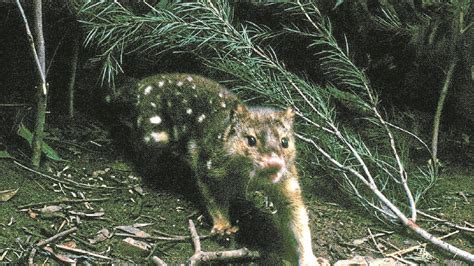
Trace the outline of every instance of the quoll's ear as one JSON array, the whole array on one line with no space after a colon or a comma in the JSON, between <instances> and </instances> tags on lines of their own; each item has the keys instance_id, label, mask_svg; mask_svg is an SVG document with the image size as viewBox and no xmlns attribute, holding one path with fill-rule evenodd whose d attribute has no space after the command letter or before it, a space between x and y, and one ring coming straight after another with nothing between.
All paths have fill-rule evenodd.
<instances>
[{"instance_id":1,"label":"quoll's ear","mask_svg":"<svg viewBox=\"0 0 474 266\"><path fill-rule=\"evenodd\" d=\"M292 124L294 119L295 113L294 109L291 107L289 107L282 111L282 116L283 120Z\"/></svg>"},{"instance_id":2,"label":"quoll's ear","mask_svg":"<svg viewBox=\"0 0 474 266\"><path fill-rule=\"evenodd\" d=\"M235 108L234 111L238 116L243 115L247 113L248 111L247 107L246 106L242 104L238 104Z\"/></svg>"},{"instance_id":3,"label":"quoll's ear","mask_svg":"<svg viewBox=\"0 0 474 266\"><path fill-rule=\"evenodd\" d=\"M231 121L236 122L241 120L245 120L245 117L247 117L249 113L249 112L246 106L242 104L239 103L232 111L231 114Z\"/></svg>"},{"instance_id":4,"label":"quoll's ear","mask_svg":"<svg viewBox=\"0 0 474 266\"><path fill-rule=\"evenodd\" d=\"M234 117L239 118L244 118L248 116L249 112L246 106L242 104L239 103L234 109Z\"/></svg>"}]
</instances>

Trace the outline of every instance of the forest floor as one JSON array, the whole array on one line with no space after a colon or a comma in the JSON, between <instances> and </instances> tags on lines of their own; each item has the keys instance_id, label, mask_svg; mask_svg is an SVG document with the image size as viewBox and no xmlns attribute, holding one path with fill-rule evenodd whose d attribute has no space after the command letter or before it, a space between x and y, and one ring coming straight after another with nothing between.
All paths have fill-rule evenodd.
<instances>
[{"instance_id":1,"label":"forest floor","mask_svg":"<svg viewBox=\"0 0 474 266\"><path fill-rule=\"evenodd\" d=\"M193 253L193 246L189 238L188 220L193 220L200 235L207 235L211 228L194 198L176 189L164 189L146 183L122 150L114 144L104 126L88 119L78 119L74 123L62 121L50 124L48 142L66 161L47 160L39 171L45 175L36 174L20 165L26 166L28 149L19 147L12 153L16 159L0 159L0 191L19 189L12 198L0 204L0 263L26 263L29 257L36 263L75 260L92 263L129 262L139 264L150 262L150 256L157 256L169 263L184 263ZM403 228L383 224L363 209L350 202L344 194L322 177L311 178L302 176L304 193L310 216L314 250L316 255L326 258L333 262L358 255L382 258L393 252L417 247L399 257L417 263L453 263L456 259L429 246L417 246L422 242ZM436 184L428 193L420 206L420 210L461 226L473 228L474 220L474 170L471 156L470 163L446 165ZM208 251L236 249L244 246L260 252L264 258L256 263L269 264L279 256L266 247L266 242L272 242L272 236L265 233L257 217L259 212L251 211L240 220L241 230L233 239L202 239L203 250ZM446 238L448 242L470 252L474 253L474 235L420 215L419 224L437 237L457 232ZM30 251L33 244L74 227L78 229L42 247L32 256ZM81 255L77 249L89 252ZM463 150L473 149L471 145ZM77 250L66 251L68 247ZM371 234L376 236L375 240L371 238Z\"/></svg>"}]
</instances>

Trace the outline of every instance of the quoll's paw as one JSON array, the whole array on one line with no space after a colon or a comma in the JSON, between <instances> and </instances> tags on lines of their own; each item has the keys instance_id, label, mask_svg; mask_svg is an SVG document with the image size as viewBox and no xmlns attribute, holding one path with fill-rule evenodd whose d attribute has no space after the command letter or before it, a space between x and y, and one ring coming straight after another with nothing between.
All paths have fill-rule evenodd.
<instances>
[{"instance_id":1,"label":"quoll's paw","mask_svg":"<svg viewBox=\"0 0 474 266\"><path fill-rule=\"evenodd\" d=\"M211 231L211 234L214 235L220 235L222 236L227 235L231 235L236 233L240 229L236 226L231 226L229 222L222 222L218 223L215 223Z\"/></svg>"}]
</instances>

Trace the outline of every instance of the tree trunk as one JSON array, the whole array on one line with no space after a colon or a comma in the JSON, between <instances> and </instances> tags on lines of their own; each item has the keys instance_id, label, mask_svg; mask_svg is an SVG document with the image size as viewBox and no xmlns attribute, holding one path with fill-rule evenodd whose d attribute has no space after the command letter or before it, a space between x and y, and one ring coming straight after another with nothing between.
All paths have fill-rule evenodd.
<instances>
[{"instance_id":1,"label":"tree trunk","mask_svg":"<svg viewBox=\"0 0 474 266\"><path fill-rule=\"evenodd\" d=\"M438 149L439 127L440 127L441 117L444 104L452 78L455 66L456 66L456 61L457 60L453 59L449 66L449 68L442 88L440 94L434 118L433 126L432 145L432 163L437 175L438 161L437 155Z\"/></svg>"},{"instance_id":2,"label":"tree trunk","mask_svg":"<svg viewBox=\"0 0 474 266\"><path fill-rule=\"evenodd\" d=\"M77 70L77 68L79 52L80 45L79 40L79 36L76 34L74 34L73 52L71 64L72 64L71 69L71 73L68 88L68 112L69 118L73 118L74 116L74 89Z\"/></svg>"},{"instance_id":3,"label":"tree trunk","mask_svg":"<svg viewBox=\"0 0 474 266\"><path fill-rule=\"evenodd\" d=\"M48 87L45 76L46 64L45 45L44 40L42 18L42 0L33 0L34 18L34 32L36 43L36 53L38 57L40 70L38 70L44 74L38 79L37 92L37 101L35 121L35 126L32 144L32 155L31 162L34 167L38 167L40 164L42 151L42 147L44 134L45 118L47 103L47 99Z\"/></svg>"}]
</instances>

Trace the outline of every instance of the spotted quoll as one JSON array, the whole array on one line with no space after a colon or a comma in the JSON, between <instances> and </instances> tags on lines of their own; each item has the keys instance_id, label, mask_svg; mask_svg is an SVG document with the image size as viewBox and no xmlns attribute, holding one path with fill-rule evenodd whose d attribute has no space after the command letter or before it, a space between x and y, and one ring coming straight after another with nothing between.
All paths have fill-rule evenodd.
<instances>
[{"instance_id":1,"label":"spotted quoll","mask_svg":"<svg viewBox=\"0 0 474 266\"><path fill-rule=\"evenodd\" d=\"M138 147L150 149L158 152L165 149L181 154L194 172L197 184L208 212L213 221L212 234L231 234L238 231L238 227L231 224L229 217L229 204L238 197L243 196L252 182L260 185L267 193L276 207L275 223L281 231L289 260L300 265L318 265L312 250L310 230L308 224L308 217L301 193L295 161L296 153L293 126L294 111L290 108L281 111L264 107L247 107L233 94L216 82L197 75L181 74L162 74L145 78L139 82L134 92L135 118L135 137L138 141Z\"/></svg>"}]
</instances>

